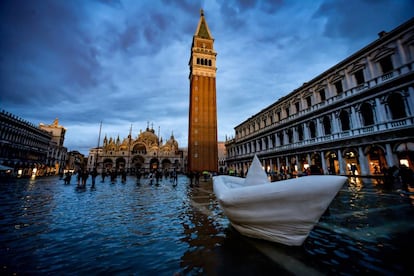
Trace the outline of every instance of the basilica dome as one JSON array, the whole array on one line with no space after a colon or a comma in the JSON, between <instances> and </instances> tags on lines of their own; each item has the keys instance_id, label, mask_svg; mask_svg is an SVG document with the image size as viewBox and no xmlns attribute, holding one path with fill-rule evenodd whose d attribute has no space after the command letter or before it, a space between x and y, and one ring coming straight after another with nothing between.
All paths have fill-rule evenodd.
<instances>
[{"instance_id":1,"label":"basilica dome","mask_svg":"<svg viewBox=\"0 0 414 276\"><path fill-rule=\"evenodd\" d=\"M148 146L158 145L158 139L157 135L155 135L154 129L151 129L147 128L146 131L140 133L136 141L137 142L141 142L147 145Z\"/></svg>"},{"instance_id":2,"label":"basilica dome","mask_svg":"<svg viewBox=\"0 0 414 276\"><path fill-rule=\"evenodd\" d=\"M175 139L173 135L172 134L170 138L166 143L167 146L168 144L171 148L172 149L178 149L178 143Z\"/></svg>"}]
</instances>

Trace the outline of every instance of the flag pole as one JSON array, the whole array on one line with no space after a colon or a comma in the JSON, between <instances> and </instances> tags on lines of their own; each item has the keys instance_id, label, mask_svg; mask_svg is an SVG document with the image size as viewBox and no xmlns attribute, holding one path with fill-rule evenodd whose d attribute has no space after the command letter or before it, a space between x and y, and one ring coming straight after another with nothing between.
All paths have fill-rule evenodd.
<instances>
[{"instance_id":1,"label":"flag pole","mask_svg":"<svg viewBox=\"0 0 414 276\"><path fill-rule=\"evenodd\" d=\"M132 132L132 124L131 124L129 133L128 142L128 160L127 171L130 173L131 168L130 167L131 164L130 159L131 149L130 151L131 146L131 142L132 136L131 138Z\"/></svg>"},{"instance_id":2,"label":"flag pole","mask_svg":"<svg viewBox=\"0 0 414 276\"><path fill-rule=\"evenodd\" d=\"M101 132L102 126L102 122L101 120L100 125L98 140L97 151L95 163L95 168L98 169L98 160L99 152L100 142Z\"/></svg>"}]
</instances>

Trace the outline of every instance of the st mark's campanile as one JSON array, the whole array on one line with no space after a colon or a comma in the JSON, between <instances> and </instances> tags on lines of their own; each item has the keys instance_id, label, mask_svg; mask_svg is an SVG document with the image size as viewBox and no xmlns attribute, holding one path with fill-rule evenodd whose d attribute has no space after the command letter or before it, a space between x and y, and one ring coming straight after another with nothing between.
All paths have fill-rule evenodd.
<instances>
[{"instance_id":1,"label":"st mark's campanile","mask_svg":"<svg viewBox=\"0 0 414 276\"><path fill-rule=\"evenodd\" d=\"M190 84L189 117L188 148L188 171L197 172L205 171L218 172L218 154L217 131L216 83L216 53L213 47L214 41L205 19L203 9L200 12L200 18L193 38L189 63L190 72L189 76Z\"/></svg>"}]
</instances>

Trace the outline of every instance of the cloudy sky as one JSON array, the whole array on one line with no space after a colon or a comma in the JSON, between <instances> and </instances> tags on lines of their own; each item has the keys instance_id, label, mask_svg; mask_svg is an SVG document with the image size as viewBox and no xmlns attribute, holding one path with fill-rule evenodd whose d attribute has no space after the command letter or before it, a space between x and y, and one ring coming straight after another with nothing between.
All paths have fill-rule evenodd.
<instances>
[{"instance_id":1,"label":"cloudy sky","mask_svg":"<svg viewBox=\"0 0 414 276\"><path fill-rule=\"evenodd\" d=\"M187 146L189 93L188 66L192 41L200 16L200 8L204 9L206 19L215 41L214 47L217 53L217 81L218 134L219 140L234 136L234 127L261 110L378 38L378 32L391 30L414 16L414 0L257 0L207 0L203 1L187 0L67 0L1 0L0 8L0 108L37 125L41 123L51 124L56 117L67 130L65 147L87 154L89 149L97 146L100 124L102 120L101 140L104 136L126 138L131 126L134 138L147 127L148 122L165 141L173 133L181 148Z\"/></svg>"}]
</instances>

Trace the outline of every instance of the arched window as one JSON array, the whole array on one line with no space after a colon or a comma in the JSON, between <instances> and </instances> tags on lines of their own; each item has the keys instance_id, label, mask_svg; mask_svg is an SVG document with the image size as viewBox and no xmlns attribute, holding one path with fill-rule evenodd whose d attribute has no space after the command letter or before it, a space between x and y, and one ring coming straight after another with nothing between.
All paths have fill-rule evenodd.
<instances>
[{"instance_id":1,"label":"arched window","mask_svg":"<svg viewBox=\"0 0 414 276\"><path fill-rule=\"evenodd\" d=\"M197 64L200 64L200 58L197 58Z\"/></svg>"},{"instance_id":2,"label":"arched window","mask_svg":"<svg viewBox=\"0 0 414 276\"><path fill-rule=\"evenodd\" d=\"M204 59L201 59L201 65L204 65Z\"/></svg>"},{"instance_id":3,"label":"arched window","mask_svg":"<svg viewBox=\"0 0 414 276\"><path fill-rule=\"evenodd\" d=\"M329 116L325 116L323 119L323 123L325 134L326 135L332 134L331 133L331 122Z\"/></svg>"},{"instance_id":4,"label":"arched window","mask_svg":"<svg viewBox=\"0 0 414 276\"><path fill-rule=\"evenodd\" d=\"M208 62L209 67L210 66L212 66L212 61L210 59Z\"/></svg>"},{"instance_id":5,"label":"arched window","mask_svg":"<svg viewBox=\"0 0 414 276\"><path fill-rule=\"evenodd\" d=\"M350 126L349 115L347 111L343 110L340 113L339 117L341 124L341 130L344 131L350 130Z\"/></svg>"},{"instance_id":6,"label":"arched window","mask_svg":"<svg viewBox=\"0 0 414 276\"><path fill-rule=\"evenodd\" d=\"M303 130L303 126L301 125L300 124L297 128L298 133L298 137L299 141L302 141L304 139Z\"/></svg>"},{"instance_id":7,"label":"arched window","mask_svg":"<svg viewBox=\"0 0 414 276\"><path fill-rule=\"evenodd\" d=\"M311 121L309 124L310 137L313 138L317 137L316 136L316 126L314 121Z\"/></svg>"},{"instance_id":8,"label":"arched window","mask_svg":"<svg viewBox=\"0 0 414 276\"><path fill-rule=\"evenodd\" d=\"M292 129L288 129L287 133L288 137L288 141L289 143L293 143L293 133Z\"/></svg>"},{"instance_id":9,"label":"arched window","mask_svg":"<svg viewBox=\"0 0 414 276\"><path fill-rule=\"evenodd\" d=\"M280 145L283 145L284 143L283 134L284 133L280 132L277 134L280 142Z\"/></svg>"},{"instance_id":10,"label":"arched window","mask_svg":"<svg viewBox=\"0 0 414 276\"><path fill-rule=\"evenodd\" d=\"M375 124L374 123L374 118L373 114L372 107L369 103L363 103L361 106L360 110L363 121L363 126L367 126Z\"/></svg>"},{"instance_id":11,"label":"arched window","mask_svg":"<svg viewBox=\"0 0 414 276\"><path fill-rule=\"evenodd\" d=\"M406 117L406 114L404 102L402 96L398 93L392 93L388 98L388 105L390 109L392 118L393 120L398 119L400 119Z\"/></svg>"},{"instance_id":12,"label":"arched window","mask_svg":"<svg viewBox=\"0 0 414 276\"><path fill-rule=\"evenodd\" d=\"M262 141L260 139L258 140L257 141L257 147L256 151L262 151L263 149Z\"/></svg>"}]
</instances>

